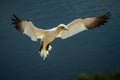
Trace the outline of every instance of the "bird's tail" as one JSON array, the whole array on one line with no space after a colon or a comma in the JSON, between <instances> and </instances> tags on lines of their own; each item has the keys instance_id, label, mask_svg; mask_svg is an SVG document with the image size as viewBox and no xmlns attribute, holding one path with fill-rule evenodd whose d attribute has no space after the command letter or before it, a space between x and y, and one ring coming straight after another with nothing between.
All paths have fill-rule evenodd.
<instances>
[{"instance_id":1,"label":"bird's tail","mask_svg":"<svg viewBox=\"0 0 120 80\"><path fill-rule=\"evenodd\" d=\"M40 52L40 56L44 58L42 59L45 60L47 56L48 54L49 56L49 51L51 51L52 47L50 44L48 47L48 49L46 49L42 48Z\"/></svg>"}]
</instances>

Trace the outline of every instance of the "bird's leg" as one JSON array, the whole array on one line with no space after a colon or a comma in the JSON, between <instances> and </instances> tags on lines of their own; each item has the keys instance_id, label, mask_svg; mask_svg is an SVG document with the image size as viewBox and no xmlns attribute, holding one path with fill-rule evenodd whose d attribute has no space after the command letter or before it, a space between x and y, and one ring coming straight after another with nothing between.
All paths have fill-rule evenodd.
<instances>
[{"instance_id":1,"label":"bird's leg","mask_svg":"<svg viewBox=\"0 0 120 80\"><path fill-rule=\"evenodd\" d=\"M39 50L40 52L43 48L43 44L44 44L42 40L41 43ZM46 50L49 50L50 42L49 45L48 43L46 47L44 46Z\"/></svg>"},{"instance_id":2,"label":"bird's leg","mask_svg":"<svg viewBox=\"0 0 120 80\"><path fill-rule=\"evenodd\" d=\"M44 41L42 41L41 44L39 51L41 58L42 56L44 61L45 59L49 53L49 44ZM48 50L47 48L48 46Z\"/></svg>"},{"instance_id":3,"label":"bird's leg","mask_svg":"<svg viewBox=\"0 0 120 80\"><path fill-rule=\"evenodd\" d=\"M41 41L41 44L39 50L40 52L43 47L43 41Z\"/></svg>"},{"instance_id":4,"label":"bird's leg","mask_svg":"<svg viewBox=\"0 0 120 80\"><path fill-rule=\"evenodd\" d=\"M50 43L48 44L47 45L46 50L49 50Z\"/></svg>"}]
</instances>

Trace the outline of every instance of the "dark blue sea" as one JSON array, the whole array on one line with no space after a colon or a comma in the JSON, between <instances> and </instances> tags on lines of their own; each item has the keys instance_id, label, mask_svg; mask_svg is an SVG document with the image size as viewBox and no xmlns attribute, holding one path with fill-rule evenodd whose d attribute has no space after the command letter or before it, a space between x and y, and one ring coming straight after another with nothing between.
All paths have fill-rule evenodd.
<instances>
[{"instance_id":1,"label":"dark blue sea","mask_svg":"<svg viewBox=\"0 0 120 80\"><path fill-rule=\"evenodd\" d=\"M85 73L89 75L94 74L92 73L100 72L104 73L113 72L120 69L120 0L0 0L0 80L75 80L77 76L81 73ZM57 38L52 44L53 48L46 60L44 62L42 59L39 55L38 51L40 46L40 41L34 42L27 36L22 34L19 32L13 27L11 19L13 14L15 14L20 17L24 19L28 19L32 21L37 27L44 29L49 29L55 27L59 24L62 23L67 24L73 20L79 18L83 18L97 16L98 16L103 14L107 12L111 12L111 19L104 25L99 28L98 28L91 30L82 32L70 38L64 40Z\"/></svg>"}]
</instances>

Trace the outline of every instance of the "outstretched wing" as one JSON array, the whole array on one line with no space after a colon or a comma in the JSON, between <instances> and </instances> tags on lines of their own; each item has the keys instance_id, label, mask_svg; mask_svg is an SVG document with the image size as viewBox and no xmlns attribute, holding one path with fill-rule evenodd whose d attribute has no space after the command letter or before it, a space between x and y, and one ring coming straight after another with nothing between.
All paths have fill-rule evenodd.
<instances>
[{"instance_id":1,"label":"outstretched wing","mask_svg":"<svg viewBox=\"0 0 120 80\"><path fill-rule=\"evenodd\" d=\"M12 18L13 22L12 24L14 24L16 29L22 33L23 33L30 37L33 41L37 41L37 38L42 38L42 34L44 33L44 30L36 28L31 21L27 20L23 20L14 15L12 16L15 18Z\"/></svg>"},{"instance_id":2,"label":"outstretched wing","mask_svg":"<svg viewBox=\"0 0 120 80\"><path fill-rule=\"evenodd\" d=\"M100 27L100 25L104 25L104 22L105 24L110 17L110 15L111 14L107 13L101 16L94 17L81 19L77 19L73 21L66 26L68 30L68 31L65 30L60 33L59 36L60 37L63 39L65 39L74 35L82 31L92 29L98 27Z\"/></svg>"}]
</instances>

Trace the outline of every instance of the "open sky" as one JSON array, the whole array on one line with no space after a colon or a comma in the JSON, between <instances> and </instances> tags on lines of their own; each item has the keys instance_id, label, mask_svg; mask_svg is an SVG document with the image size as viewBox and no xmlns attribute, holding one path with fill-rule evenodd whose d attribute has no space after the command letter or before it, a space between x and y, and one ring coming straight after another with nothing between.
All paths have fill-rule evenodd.
<instances>
[{"instance_id":1,"label":"open sky","mask_svg":"<svg viewBox=\"0 0 120 80\"><path fill-rule=\"evenodd\" d=\"M91 74L96 72L100 72L107 73L112 71L113 72L119 69L120 69L120 63L119 65L120 59L120 19L119 21L120 15L120 0L0 0L0 55L0 80L75 80L76 76L80 73L84 73ZM32 20L35 25L40 28L45 29L49 29L56 26L61 23L67 24L73 20L78 18L82 18L96 16L103 14L107 12L111 12L111 19L104 25L102 27L87 31L85 31L72 37L65 40L57 39L52 43L53 48L50 54L44 62L39 55L38 50L40 46L40 41L34 42L32 42L30 38L20 33L15 29L11 23L11 19L13 14L15 14L20 17L24 19L27 19Z\"/></svg>"}]
</instances>

